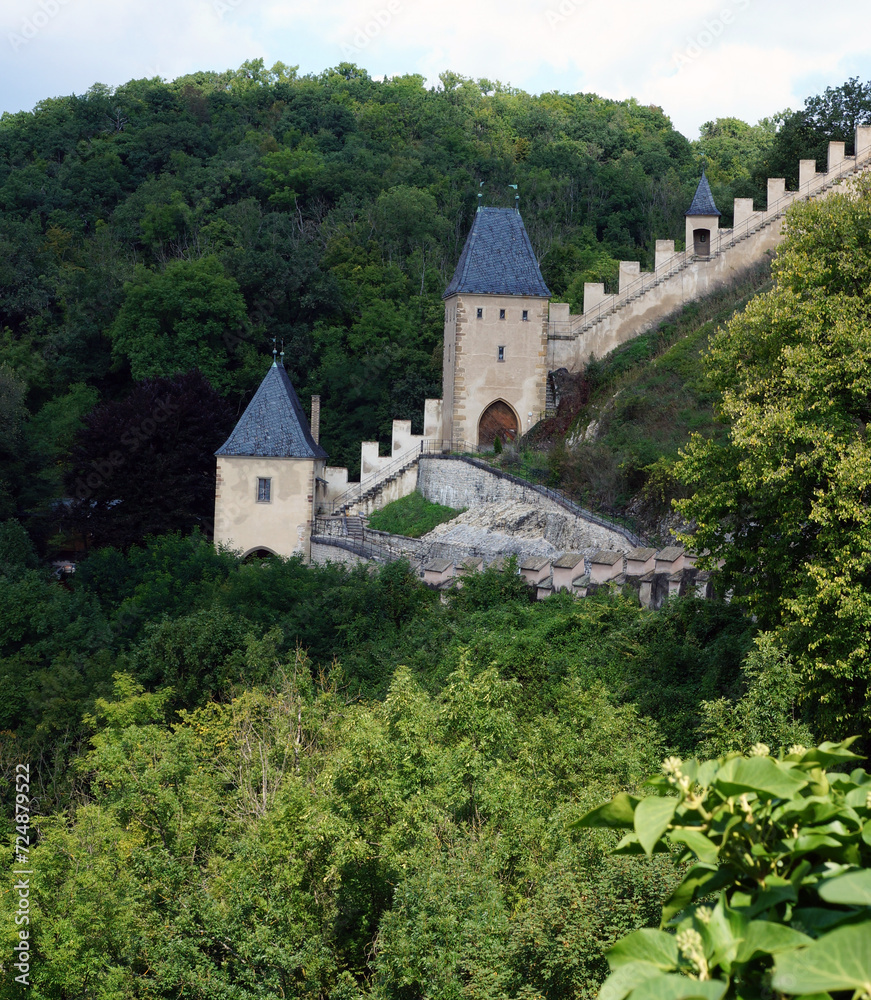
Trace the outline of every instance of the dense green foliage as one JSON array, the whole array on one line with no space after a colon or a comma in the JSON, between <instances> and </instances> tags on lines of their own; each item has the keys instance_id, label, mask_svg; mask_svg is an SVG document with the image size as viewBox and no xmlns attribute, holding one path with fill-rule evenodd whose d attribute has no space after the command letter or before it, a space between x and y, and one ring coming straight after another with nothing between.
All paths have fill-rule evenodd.
<instances>
[{"instance_id":1,"label":"dense green foliage","mask_svg":"<svg viewBox=\"0 0 871 1000\"><path fill-rule=\"evenodd\" d=\"M624 792L580 819L578 826L630 829L614 853L627 854L677 848L676 861L692 864L663 907L662 924L676 931L641 929L623 939L607 954L612 973L600 991L601 1000L761 998L776 993L782 996L866 996L871 984L871 773L854 766L861 758L849 750L850 740L840 744L825 743L811 750L796 744L775 759L766 745L757 742L747 756L733 754L702 762L671 757L663 763L663 773L645 783L655 793L641 799ZM853 766L849 775L833 769Z\"/></svg>"},{"instance_id":2,"label":"dense green foliage","mask_svg":"<svg viewBox=\"0 0 871 1000\"><path fill-rule=\"evenodd\" d=\"M863 83L855 76L838 87L829 87L821 94L808 97L802 110L794 112L787 110L762 123L774 133L772 137L755 161L754 174L761 183L764 177L785 177L790 189L796 189L798 182L798 162L802 159L816 159L819 170L826 167L829 140L844 141L846 155L854 155L855 130L858 125L871 125L871 81Z\"/></svg>"},{"instance_id":3,"label":"dense green foliage","mask_svg":"<svg viewBox=\"0 0 871 1000\"><path fill-rule=\"evenodd\" d=\"M110 983L116 997L261 995L360 997L450 996L593 997L606 969L602 953L624 933L658 920L658 901L674 884L668 865L605 858L613 841L567 832L567 824L602 797L633 787L665 752L688 753L712 731L707 705L751 694L741 672L753 627L730 607L709 602L678 601L655 613L617 595L577 602L565 596L534 605L512 567L470 578L444 602L397 563L375 573L275 559L247 565L198 537L167 536L128 551L100 548L82 563L70 590L33 568L33 553L9 527L0 587L3 705L0 769L6 782L16 760L30 759L39 814L37 846L33 849L34 996L84 996L96 982ZM3 923L3 950L15 927Z\"/></svg>"},{"instance_id":4,"label":"dense green foliage","mask_svg":"<svg viewBox=\"0 0 871 1000\"><path fill-rule=\"evenodd\" d=\"M642 958L651 999L765 997L774 952L774 987L783 994L867 989L867 979L800 979L840 955L848 965L867 931L867 774L823 774L853 759L844 747L807 751L820 727L867 724L865 469L868 198L797 211L774 288L714 339L706 369L698 360L715 327L755 285L700 305L586 372L580 395L601 436L585 445L589 499L600 454L618 506L643 482L661 499L674 489L668 463L690 429L707 435L682 462L699 480L692 513L716 554L726 524L737 540L726 581L753 603L758 622L736 603L674 599L656 612L617 592L533 603L512 561L444 594L425 588L405 564L349 569L275 558L245 563L207 541L208 471L201 463L261 378L264 346L282 340L295 385L324 399L323 438L335 461L353 461L360 439L383 435L393 417L420 418L424 396L438 393L442 293L468 229L480 179L496 205L519 182L525 219L550 288L577 307L584 280L612 280L619 257L650 261L653 238L680 235L703 153L718 198L754 194L761 162L783 153L791 130L724 119L707 124L695 150L658 109L584 95L530 95L444 73L442 90L426 90L417 76L377 82L347 64L310 79L253 61L238 71L93 90L0 119L0 684L0 765L5 894L16 862L12 801L17 764L31 766L30 914L33 998L227 998L592 1000L613 965L604 1000L644 1000L646 985L619 970ZM60 512L98 544L67 581L50 575L36 552ZM611 795L599 818L631 824L648 851L665 833L695 874L616 842L609 830L579 830L573 821ZM0 915L0 997L21 995L8 973L19 928L8 905ZM678 938L655 930L663 897L689 905ZM668 753L670 771L641 799L641 779ZM557 447L543 475L564 478L572 466ZM183 405L190 407L164 434L165 399ZM502 463L540 461L505 447ZM721 892L713 908L686 888ZM732 429L711 422L718 397Z\"/></svg>"},{"instance_id":5,"label":"dense green foliage","mask_svg":"<svg viewBox=\"0 0 871 1000\"><path fill-rule=\"evenodd\" d=\"M416 491L407 496L384 506L370 516L368 520L368 526L373 529L407 537L417 538L432 530L436 526L457 516L461 511L429 501Z\"/></svg>"},{"instance_id":6,"label":"dense green foliage","mask_svg":"<svg viewBox=\"0 0 871 1000\"><path fill-rule=\"evenodd\" d=\"M510 183L519 184L524 219L553 294L579 305L585 280L614 280L619 258L651 261L655 239L683 235L683 215L700 173L696 152L659 109L582 94L529 94L445 73L441 89L426 89L415 75L377 82L361 69L345 64L308 78L281 64L269 71L255 60L234 72L197 74L173 81L137 80L113 90L97 84L84 95L45 100L31 113L5 114L0 122L0 409L12 432L0 448L0 516L28 512L57 497L69 438L93 403L122 400L137 379L186 373L194 364L238 408L257 387L274 337L284 344L289 372L305 404L311 392L323 398L322 437L334 463L357 467L360 441L388 437L393 418L422 419L424 397L439 394L444 291L471 223L481 181L486 204L511 204ZM718 193L727 202L739 159L722 155Z\"/></svg>"},{"instance_id":7,"label":"dense green foliage","mask_svg":"<svg viewBox=\"0 0 871 1000\"><path fill-rule=\"evenodd\" d=\"M48 514L61 495L71 438L94 403L123 400L141 377L171 377L197 366L238 411L261 379L273 337L283 343L291 376L305 404L312 392L322 395L322 438L334 464L357 468L360 441L388 437L393 418L410 418L418 431L424 397L439 395L442 322L441 299L471 222L481 181L487 204L509 204L518 183L524 218L547 283L557 298L580 308L585 280L614 281L620 258L651 263L656 238L683 239L684 215L704 160L727 225L733 196L764 198L765 175L783 156L796 161L810 151L785 147L788 114L751 126L730 117L706 123L695 145L674 131L661 109L584 94L531 94L446 72L438 89L427 89L416 75L377 81L347 63L308 78L279 63L269 71L256 59L233 72L196 74L173 81L137 80L114 90L97 84L84 95L46 100L30 112L0 118L0 391L0 413L10 432L0 444L0 516ZM852 80L828 94L813 120L820 134L839 135L862 117L864 88ZM616 490L617 501L638 477L632 470Z\"/></svg>"},{"instance_id":8,"label":"dense green foliage","mask_svg":"<svg viewBox=\"0 0 871 1000\"><path fill-rule=\"evenodd\" d=\"M871 525L868 500L871 487L871 453L865 428L871 418L871 327L869 311L871 280L871 186L864 180L856 191L797 206L790 213L787 235L774 265L775 288L753 300L712 342L707 361L708 376L722 395L721 409L730 422L728 439L694 438L677 469L692 495L678 503L681 511L694 525L694 544L725 560L724 581L797 658L803 675L803 694L824 735L840 739L853 731L867 733L871 716L868 646L871 582Z\"/></svg>"}]
</instances>

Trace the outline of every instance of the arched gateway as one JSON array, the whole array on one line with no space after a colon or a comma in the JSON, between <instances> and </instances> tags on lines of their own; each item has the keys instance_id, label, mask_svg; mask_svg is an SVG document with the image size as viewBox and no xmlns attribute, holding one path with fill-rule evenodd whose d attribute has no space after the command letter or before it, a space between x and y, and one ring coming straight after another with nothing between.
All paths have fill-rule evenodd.
<instances>
[{"instance_id":1,"label":"arched gateway","mask_svg":"<svg viewBox=\"0 0 871 1000\"><path fill-rule=\"evenodd\" d=\"M515 440L519 432L519 421L513 409L504 400L496 400L487 407L480 417L478 429L478 446L492 446L497 435L503 443Z\"/></svg>"}]
</instances>

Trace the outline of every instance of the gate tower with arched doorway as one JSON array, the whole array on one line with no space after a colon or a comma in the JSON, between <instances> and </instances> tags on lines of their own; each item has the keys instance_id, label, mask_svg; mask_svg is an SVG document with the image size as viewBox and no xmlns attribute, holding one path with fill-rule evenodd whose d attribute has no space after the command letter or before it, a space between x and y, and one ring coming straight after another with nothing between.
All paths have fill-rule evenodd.
<instances>
[{"instance_id":1,"label":"gate tower with arched doorway","mask_svg":"<svg viewBox=\"0 0 871 1000\"><path fill-rule=\"evenodd\" d=\"M453 277L445 292L445 323L443 367L443 441L456 445L492 445L497 434L504 443L524 433L543 416L545 408L548 304L550 296L521 217L517 209L479 208Z\"/></svg>"}]
</instances>

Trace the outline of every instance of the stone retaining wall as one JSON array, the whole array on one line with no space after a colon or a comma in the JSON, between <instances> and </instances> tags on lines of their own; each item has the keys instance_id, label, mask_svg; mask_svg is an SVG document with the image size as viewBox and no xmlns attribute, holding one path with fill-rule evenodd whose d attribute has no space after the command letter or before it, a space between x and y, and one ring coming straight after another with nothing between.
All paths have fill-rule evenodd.
<instances>
[{"instance_id":1,"label":"stone retaining wall","mask_svg":"<svg viewBox=\"0 0 871 1000\"><path fill-rule=\"evenodd\" d=\"M517 502L533 506L545 515L548 523L553 526L551 544L564 549L612 549L626 552L637 546L641 541L630 533L616 526L610 526L593 515L584 513L567 501L561 501L543 490L469 458L421 457L418 466L417 488L428 500L458 509L473 510L476 505L487 503Z\"/></svg>"}]
</instances>

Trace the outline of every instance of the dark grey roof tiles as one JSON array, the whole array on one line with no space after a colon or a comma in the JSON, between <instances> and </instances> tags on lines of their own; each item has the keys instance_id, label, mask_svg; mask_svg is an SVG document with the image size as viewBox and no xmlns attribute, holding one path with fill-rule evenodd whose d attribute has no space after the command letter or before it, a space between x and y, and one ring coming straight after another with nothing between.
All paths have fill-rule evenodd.
<instances>
[{"instance_id":1,"label":"dark grey roof tiles","mask_svg":"<svg viewBox=\"0 0 871 1000\"><path fill-rule=\"evenodd\" d=\"M283 366L273 364L230 436L215 455L290 458L327 459L327 454L313 439L308 421L289 377Z\"/></svg>"},{"instance_id":2,"label":"dark grey roof tiles","mask_svg":"<svg viewBox=\"0 0 871 1000\"><path fill-rule=\"evenodd\" d=\"M453 277L444 294L444 298L459 293L514 295L521 295L550 298L550 292L543 279L520 214L515 209L495 208L481 208L477 212Z\"/></svg>"},{"instance_id":3,"label":"dark grey roof tiles","mask_svg":"<svg viewBox=\"0 0 871 1000\"><path fill-rule=\"evenodd\" d=\"M703 173L691 205L685 216L721 216L720 212L716 207L709 183L703 170Z\"/></svg>"}]
</instances>

